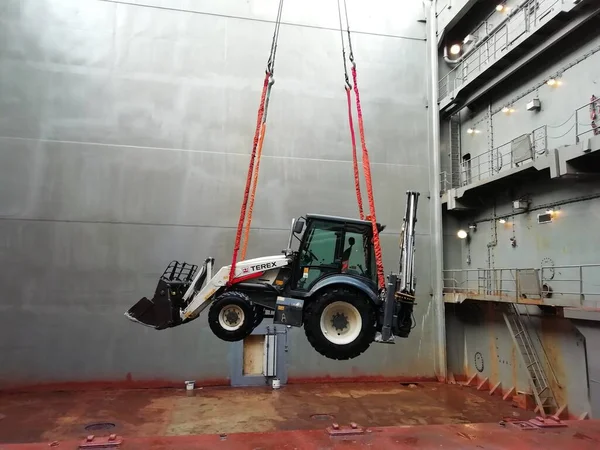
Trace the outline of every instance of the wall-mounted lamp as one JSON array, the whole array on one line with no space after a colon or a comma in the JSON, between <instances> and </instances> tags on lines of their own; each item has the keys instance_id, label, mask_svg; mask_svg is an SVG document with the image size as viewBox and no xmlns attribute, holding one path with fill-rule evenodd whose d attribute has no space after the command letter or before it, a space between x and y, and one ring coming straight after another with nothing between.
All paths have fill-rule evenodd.
<instances>
[{"instance_id":1,"label":"wall-mounted lamp","mask_svg":"<svg viewBox=\"0 0 600 450\"><path fill-rule=\"evenodd\" d=\"M471 233L463 229L459 229L457 233L457 237L460 239L465 241L468 250L470 247L471 237Z\"/></svg>"},{"instance_id":2,"label":"wall-mounted lamp","mask_svg":"<svg viewBox=\"0 0 600 450\"><path fill-rule=\"evenodd\" d=\"M451 65L455 65L462 61L475 47L474 46L478 39L476 35L468 34L463 40L462 42L457 42L450 44L444 46L443 51L443 57L446 62Z\"/></svg>"},{"instance_id":3,"label":"wall-mounted lamp","mask_svg":"<svg viewBox=\"0 0 600 450\"><path fill-rule=\"evenodd\" d=\"M477 129L472 128L468 128L467 131L468 134L477 134L481 133L481 131Z\"/></svg>"},{"instance_id":4,"label":"wall-mounted lamp","mask_svg":"<svg viewBox=\"0 0 600 450\"><path fill-rule=\"evenodd\" d=\"M450 48L450 54L455 55L459 55L462 49L461 45L457 44L453 44Z\"/></svg>"},{"instance_id":5,"label":"wall-mounted lamp","mask_svg":"<svg viewBox=\"0 0 600 450\"><path fill-rule=\"evenodd\" d=\"M553 77L546 81L546 84L551 87L555 87L560 86L563 84L562 80L559 78L555 78Z\"/></svg>"},{"instance_id":6,"label":"wall-mounted lamp","mask_svg":"<svg viewBox=\"0 0 600 450\"><path fill-rule=\"evenodd\" d=\"M500 224L504 224L506 223L506 219L502 218L500 220L499 218L499 222Z\"/></svg>"},{"instance_id":7,"label":"wall-mounted lamp","mask_svg":"<svg viewBox=\"0 0 600 450\"><path fill-rule=\"evenodd\" d=\"M470 223L468 227L470 231L475 232L477 231L477 225L476 223L472 223L471 225Z\"/></svg>"}]
</instances>

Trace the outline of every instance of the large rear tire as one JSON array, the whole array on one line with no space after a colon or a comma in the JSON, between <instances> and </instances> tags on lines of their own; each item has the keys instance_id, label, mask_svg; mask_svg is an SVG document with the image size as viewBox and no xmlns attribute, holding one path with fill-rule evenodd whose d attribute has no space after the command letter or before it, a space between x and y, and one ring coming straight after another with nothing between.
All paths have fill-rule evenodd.
<instances>
[{"instance_id":1,"label":"large rear tire","mask_svg":"<svg viewBox=\"0 0 600 450\"><path fill-rule=\"evenodd\" d=\"M375 338L376 328L377 323L375 310L370 300L366 296L351 289L341 287L327 291L310 300L305 312L304 328L307 338L315 350L327 358L339 360L345 360L354 358L365 352Z\"/></svg>"},{"instance_id":2,"label":"large rear tire","mask_svg":"<svg viewBox=\"0 0 600 450\"><path fill-rule=\"evenodd\" d=\"M219 338L225 341L233 342L242 340L248 336L262 319L258 305L253 305L247 295L241 292L235 291L228 291L219 296L213 303L209 311L208 318L209 325L213 333Z\"/></svg>"}]
</instances>

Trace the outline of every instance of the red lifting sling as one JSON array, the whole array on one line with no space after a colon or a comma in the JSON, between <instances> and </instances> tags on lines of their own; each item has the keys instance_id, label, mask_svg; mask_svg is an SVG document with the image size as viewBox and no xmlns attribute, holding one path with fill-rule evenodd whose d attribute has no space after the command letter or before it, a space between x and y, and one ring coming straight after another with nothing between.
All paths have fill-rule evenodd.
<instances>
[{"instance_id":1,"label":"red lifting sling","mask_svg":"<svg viewBox=\"0 0 600 450\"><path fill-rule=\"evenodd\" d=\"M347 10L346 1L344 0L344 7L349 50L349 59L352 64L352 75L360 137L362 152L363 173L367 190L370 215L366 218L371 221L373 233L373 240L377 271L378 285L381 290L385 287L385 278L382 257L382 253L377 224L372 183L369 156L365 138L363 118L359 92L357 81L357 72L352 49ZM358 169L356 150L356 141L352 115L350 93L351 86L348 77L346 62L346 57L343 36L342 18L340 0L338 0L338 10L340 26L340 33L342 41L342 52L344 63L349 122L351 138L355 187L360 218L364 220L364 217L360 187Z\"/></svg>"},{"instance_id":2,"label":"red lifting sling","mask_svg":"<svg viewBox=\"0 0 600 450\"><path fill-rule=\"evenodd\" d=\"M257 121L244 193L237 229L230 270L228 284L232 283L235 277L235 272L238 254L247 211L248 209L248 220L245 232L245 237L242 252L242 259L245 258L256 190L260 165L260 160L266 127L266 122L270 93L274 81L273 77L277 44L281 22L281 16L283 4L283 0L280 0L278 10L272 44L265 75L257 117Z\"/></svg>"}]
</instances>

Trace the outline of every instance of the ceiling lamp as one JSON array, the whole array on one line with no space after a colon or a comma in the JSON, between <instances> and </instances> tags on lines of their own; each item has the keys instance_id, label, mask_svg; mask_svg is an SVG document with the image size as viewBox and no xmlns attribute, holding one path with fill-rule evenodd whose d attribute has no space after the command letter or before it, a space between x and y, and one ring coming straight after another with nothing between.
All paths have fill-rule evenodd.
<instances>
[{"instance_id":1,"label":"ceiling lamp","mask_svg":"<svg viewBox=\"0 0 600 450\"><path fill-rule=\"evenodd\" d=\"M464 239L467 238L468 234L466 230L460 229L457 233L457 237L460 239Z\"/></svg>"},{"instance_id":2,"label":"ceiling lamp","mask_svg":"<svg viewBox=\"0 0 600 450\"><path fill-rule=\"evenodd\" d=\"M547 85L552 87L553 86L557 85L557 80L554 78L550 78L546 83Z\"/></svg>"},{"instance_id":3,"label":"ceiling lamp","mask_svg":"<svg viewBox=\"0 0 600 450\"><path fill-rule=\"evenodd\" d=\"M502 4L498 4L496 7L496 11L501 12L504 10L505 6Z\"/></svg>"}]
</instances>

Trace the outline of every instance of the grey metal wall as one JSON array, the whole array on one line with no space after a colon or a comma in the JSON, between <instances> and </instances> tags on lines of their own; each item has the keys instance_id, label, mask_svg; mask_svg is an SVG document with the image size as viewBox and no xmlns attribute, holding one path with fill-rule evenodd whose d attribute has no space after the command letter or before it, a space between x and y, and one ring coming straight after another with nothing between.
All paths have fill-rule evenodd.
<instances>
[{"instance_id":1,"label":"grey metal wall","mask_svg":"<svg viewBox=\"0 0 600 450\"><path fill-rule=\"evenodd\" d=\"M182 328L158 332L127 322L122 313L137 299L152 292L159 274L172 258L197 263L212 254L220 265L228 262L232 248L260 92L277 4L275 0L233 1L158 1L6 0L0 3L0 250L0 380L5 384L85 380L226 379L230 346L214 338L202 318ZM336 1L285 1L274 88L248 256L277 253L284 247L290 218L308 212L356 216L343 81ZM387 270L397 267L397 246L407 188L428 191L425 43L421 1L401 5L389 0L368 5L356 0L348 3L359 75L379 220L389 226L382 241ZM394 346L375 346L359 359L344 363L328 361L311 350L301 330L291 333L288 377L433 375L433 337L429 274L430 260L428 201L423 196L417 225L418 327L409 340Z\"/></svg>"}]
</instances>

